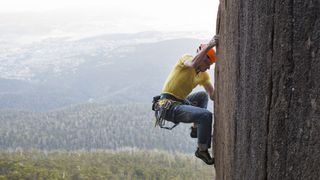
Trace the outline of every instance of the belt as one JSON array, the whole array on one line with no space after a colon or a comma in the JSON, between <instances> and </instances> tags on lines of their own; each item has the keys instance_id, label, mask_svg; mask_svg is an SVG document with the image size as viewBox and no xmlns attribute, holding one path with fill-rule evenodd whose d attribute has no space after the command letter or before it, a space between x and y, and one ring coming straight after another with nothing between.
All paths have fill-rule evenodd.
<instances>
[{"instance_id":1,"label":"belt","mask_svg":"<svg viewBox=\"0 0 320 180\"><path fill-rule=\"evenodd\" d=\"M167 93L163 93L160 95L160 99L169 99L175 101L177 101L183 103L186 101L179 99L172 95Z\"/></svg>"}]
</instances>

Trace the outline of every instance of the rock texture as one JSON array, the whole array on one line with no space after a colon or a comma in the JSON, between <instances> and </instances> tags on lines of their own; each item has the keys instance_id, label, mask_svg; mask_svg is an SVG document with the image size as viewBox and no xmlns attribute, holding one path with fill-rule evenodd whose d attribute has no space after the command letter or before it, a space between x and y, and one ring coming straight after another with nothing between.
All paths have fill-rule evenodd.
<instances>
[{"instance_id":1,"label":"rock texture","mask_svg":"<svg viewBox=\"0 0 320 180\"><path fill-rule=\"evenodd\" d=\"M220 4L217 25L217 31L220 35L220 43L218 49L219 60L216 65L215 76L216 98L215 102L214 147L215 164L217 179L236 179L251 180L268 179L273 180L320 179L320 0L314 0L220 0Z\"/></svg>"}]
</instances>

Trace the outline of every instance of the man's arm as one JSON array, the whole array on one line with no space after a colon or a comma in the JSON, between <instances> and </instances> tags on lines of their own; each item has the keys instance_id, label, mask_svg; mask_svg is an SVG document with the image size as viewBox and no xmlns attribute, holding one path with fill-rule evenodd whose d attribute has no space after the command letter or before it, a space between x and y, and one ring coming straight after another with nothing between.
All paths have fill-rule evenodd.
<instances>
[{"instance_id":1,"label":"man's arm","mask_svg":"<svg viewBox=\"0 0 320 180\"><path fill-rule=\"evenodd\" d=\"M204 87L209 96L212 101L214 101L214 89L211 83L209 83L204 86Z\"/></svg>"},{"instance_id":2,"label":"man's arm","mask_svg":"<svg viewBox=\"0 0 320 180\"><path fill-rule=\"evenodd\" d=\"M199 62L200 61L206 56L209 50L218 44L218 42L219 36L217 35L215 35L210 41L204 49L201 49L200 53L194 57L193 62L194 64L198 64Z\"/></svg>"}]
</instances>

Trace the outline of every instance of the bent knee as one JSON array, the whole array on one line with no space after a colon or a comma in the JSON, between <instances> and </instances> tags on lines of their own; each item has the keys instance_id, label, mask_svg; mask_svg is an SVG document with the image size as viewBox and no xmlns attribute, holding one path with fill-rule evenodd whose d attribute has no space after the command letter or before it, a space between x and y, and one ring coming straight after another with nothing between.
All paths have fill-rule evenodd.
<instances>
[{"instance_id":1,"label":"bent knee","mask_svg":"<svg viewBox=\"0 0 320 180\"><path fill-rule=\"evenodd\" d=\"M199 94L199 98L204 101L208 101L208 94L204 91L200 91Z\"/></svg>"},{"instance_id":2,"label":"bent knee","mask_svg":"<svg viewBox=\"0 0 320 180\"><path fill-rule=\"evenodd\" d=\"M208 112L203 113L203 119L205 119L207 121L212 122L212 113L208 111Z\"/></svg>"},{"instance_id":3,"label":"bent knee","mask_svg":"<svg viewBox=\"0 0 320 180\"><path fill-rule=\"evenodd\" d=\"M200 119L198 120L209 122L207 123L212 123L212 113L209 111L205 112L203 112L195 114L194 117L196 119Z\"/></svg>"}]
</instances>

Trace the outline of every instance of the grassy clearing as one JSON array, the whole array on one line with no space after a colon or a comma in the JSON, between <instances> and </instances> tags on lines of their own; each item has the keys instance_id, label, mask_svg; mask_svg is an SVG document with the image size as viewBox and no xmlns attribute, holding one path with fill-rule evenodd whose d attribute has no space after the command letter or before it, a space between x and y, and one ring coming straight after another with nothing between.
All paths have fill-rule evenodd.
<instances>
[{"instance_id":1,"label":"grassy clearing","mask_svg":"<svg viewBox=\"0 0 320 180\"><path fill-rule=\"evenodd\" d=\"M120 151L114 151L105 150L93 152L79 151L66 152L60 151L51 152L39 151L0 152L0 180L9 179L56 179L88 180L117 179L181 179L185 180L190 179L213 179L214 175L214 170L213 166L207 166L200 160L191 155L179 154L169 154L163 151L126 150Z\"/></svg>"}]
</instances>

